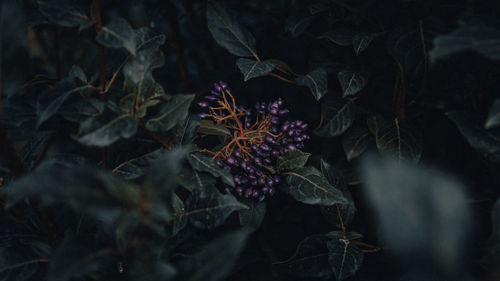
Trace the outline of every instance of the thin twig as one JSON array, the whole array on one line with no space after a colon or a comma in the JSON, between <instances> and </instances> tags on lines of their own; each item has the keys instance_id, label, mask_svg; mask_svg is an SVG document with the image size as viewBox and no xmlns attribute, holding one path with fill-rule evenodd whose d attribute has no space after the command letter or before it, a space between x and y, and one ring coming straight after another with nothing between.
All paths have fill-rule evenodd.
<instances>
[{"instance_id":1,"label":"thin twig","mask_svg":"<svg viewBox=\"0 0 500 281\"><path fill-rule=\"evenodd\" d=\"M419 32L423 50L424 62L424 69L426 75L428 68L428 57L427 52L424 35L423 28L423 21L421 20L418 21L419 25Z\"/></svg>"},{"instance_id":2,"label":"thin twig","mask_svg":"<svg viewBox=\"0 0 500 281\"><path fill-rule=\"evenodd\" d=\"M277 74L271 72L267 74L278 79L287 83L294 84L295 84L295 82L286 78L283 77Z\"/></svg>"}]
</instances>

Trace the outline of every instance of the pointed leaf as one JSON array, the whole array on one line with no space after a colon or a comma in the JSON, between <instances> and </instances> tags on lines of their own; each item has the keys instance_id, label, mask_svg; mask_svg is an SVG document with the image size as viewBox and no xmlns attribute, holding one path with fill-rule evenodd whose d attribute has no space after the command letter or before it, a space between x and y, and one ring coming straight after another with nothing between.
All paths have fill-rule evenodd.
<instances>
[{"instance_id":1,"label":"pointed leaf","mask_svg":"<svg viewBox=\"0 0 500 281\"><path fill-rule=\"evenodd\" d=\"M363 252L359 248L359 247L352 243L347 240L339 239L335 239L328 242L327 245L330 252L329 257L329 262L336 277L336 280L340 281L352 276L357 272L361 265L363 261Z\"/></svg>"},{"instance_id":2,"label":"pointed leaf","mask_svg":"<svg viewBox=\"0 0 500 281\"><path fill-rule=\"evenodd\" d=\"M46 0L42 1L38 1L38 7L41 13L51 22L58 25L67 27L82 26L82 27L89 26L92 24L90 17L86 13L84 9L80 6L76 5L76 3L71 1Z\"/></svg>"},{"instance_id":3,"label":"pointed leaf","mask_svg":"<svg viewBox=\"0 0 500 281\"><path fill-rule=\"evenodd\" d=\"M183 95L179 94L174 96L168 103L162 105L158 114L150 119L146 123L146 129L157 132L164 132L168 131L176 125L184 121L188 114L188 110L193 99L194 99L195 95Z\"/></svg>"},{"instance_id":4,"label":"pointed leaf","mask_svg":"<svg viewBox=\"0 0 500 281\"><path fill-rule=\"evenodd\" d=\"M456 125L460 132L471 146L489 160L495 163L500 163L500 138L484 129L476 119L476 117L468 113L460 111L446 112L446 114Z\"/></svg>"},{"instance_id":5,"label":"pointed leaf","mask_svg":"<svg viewBox=\"0 0 500 281\"><path fill-rule=\"evenodd\" d=\"M199 189L194 191L186 201L186 207L187 211L183 215L188 217L190 221L195 227L209 229L222 225L229 215L235 211L249 208L245 204L241 203L231 194L222 194L213 186L209 186L202 190Z\"/></svg>"},{"instance_id":6,"label":"pointed leaf","mask_svg":"<svg viewBox=\"0 0 500 281\"><path fill-rule=\"evenodd\" d=\"M166 39L165 35L156 33L151 30L150 28L146 27L142 27L135 30L136 50L138 52L142 50L151 49L157 49L162 45L165 43Z\"/></svg>"},{"instance_id":7,"label":"pointed leaf","mask_svg":"<svg viewBox=\"0 0 500 281\"><path fill-rule=\"evenodd\" d=\"M239 58L236 63L238 67L244 76L244 80L245 82L249 80L250 79L261 76L264 76L271 72L275 68L274 64L271 63L266 61L258 61L250 59L243 58Z\"/></svg>"},{"instance_id":8,"label":"pointed leaf","mask_svg":"<svg viewBox=\"0 0 500 281\"><path fill-rule=\"evenodd\" d=\"M296 82L298 85L307 86L310 90L316 100L320 100L328 92L327 75L326 71L320 68L314 70L308 74L304 76L300 76L296 78Z\"/></svg>"},{"instance_id":9,"label":"pointed leaf","mask_svg":"<svg viewBox=\"0 0 500 281\"><path fill-rule=\"evenodd\" d=\"M369 131L366 127L357 126L351 128L343 135L342 140L343 147L348 161L350 161L355 158L362 154L366 149L372 140L372 136Z\"/></svg>"},{"instance_id":10,"label":"pointed leaf","mask_svg":"<svg viewBox=\"0 0 500 281\"><path fill-rule=\"evenodd\" d=\"M229 169L224 169L221 167L219 167L211 157L204 155L200 153L192 153L188 156L188 160L193 168L199 171L206 172L211 174L216 177L220 177L223 182L233 187L235 186L233 177Z\"/></svg>"},{"instance_id":11,"label":"pointed leaf","mask_svg":"<svg viewBox=\"0 0 500 281\"><path fill-rule=\"evenodd\" d=\"M345 97L354 95L360 91L364 88L367 82L365 77L360 74L360 73L348 71L342 71L338 73L337 77L340 83L342 88L343 95L344 99Z\"/></svg>"},{"instance_id":12,"label":"pointed leaf","mask_svg":"<svg viewBox=\"0 0 500 281\"><path fill-rule=\"evenodd\" d=\"M491 107L489 114L484 126L487 129L494 127L496 127L500 125L500 99L496 99Z\"/></svg>"},{"instance_id":13,"label":"pointed leaf","mask_svg":"<svg viewBox=\"0 0 500 281\"><path fill-rule=\"evenodd\" d=\"M420 132L405 123L401 123L396 119L392 122L390 122L379 129L376 135L376 143L378 151L383 155L394 157L400 161L418 162L420 158L422 150L422 138Z\"/></svg>"},{"instance_id":14,"label":"pointed leaf","mask_svg":"<svg viewBox=\"0 0 500 281\"><path fill-rule=\"evenodd\" d=\"M228 129L224 126L219 124L217 124L210 120L201 120L200 122L200 126L197 131L198 133L203 134L210 135L227 136L231 136L231 134Z\"/></svg>"},{"instance_id":15,"label":"pointed leaf","mask_svg":"<svg viewBox=\"0 0 500 281\"><path fill-rule=\"evenodd\" d=\"M308 159L311 154L309 153L303 152L299 150L290 150L292 151L288 151L284 154L278 157L276 167L279 171L294 170L304 167Z\"/></svg>"},{"instance_id":16,"label":"pointed leaf","mask_svg":"<svg viewBox=\"0 0 500 281\"><path fill-rule=\"evenodd\" d=\"M362 33L360 34L356 34L352 39L353 46L355 53L359 56L361 52L363 52L367 48L374 38L375 38L380 34L376 33Z\"/></svg>"},{"instance_id":17,"label":"pointed leaf","mask_svg":"<svg viewBox=\"0 0 500 281\"><path fill-rule=\"evenodd\" d=\"M346 198L343 196L342 192L335 187L331 185L322 173L314 167L305 167L295 171L286 173L287 175L288 191L296 200L306 204L329 206L336 204L344 204L348 203Z\"/></svg>"},{"instance_id":18,"label":"pointed leaf","mask_svg":"<svg viewBox=\"0 0 500 281\"><path fill-rule=\"evenodd\" d=\"M346 103L336 99L331 98L324 100L321 106L322 108L322 116L320 124L314 131L314 133L320 136L327 137L332 137L337 136L341 134L347 130L352 124L355 118L355 114L350 101Z\"/></svg>"},{"instance_id":19,"label":"pointed leaf","mask_svg":"<svg viewBox=\"0 0 500 281\"><path fill-rule=\"evenodd\" d=\"M207 10L207 19L208 27L212 35L219 45L223 47L231 53L238 56L247 57L257 57L256 53L255 39L249 31L238 22L237 17L234 12L228 10L220 4L212 1L208 3Z\"/></svg>"},{"instance_id":20,"label":"pointed leaf","mask_svg":"<svg viewBox=\"0 0 500 281\"><path fill-rule=\"evenodd\" d=\"M104 147L109 145L121 138L129 138L136 134L138 123L137 118L128 114L123 114L119 115L115 113L109 113L105 112L98 116L89 118L81 124L75 139L83 145Z\"/></svg>"},{"instance_id":21,"label":"pointed leaf","mask_svg":"<svg viewBox=\"0 0 500 281\"><path fill-rule=\"evenodd\" d=\"M131 54L135 55L136 51L136 44L135 33L129 23L124 19L120 17L115 17L106 25L102 26L98 33L96 37L96 41L106 47L113 48L124 48L130 52Z\"/></svg>"},{"instance_id":22,"label":"pointed leaf","mask_svg":"<svg viewBox=\"0 0 500 281\"><path fill-rule=\"evenodd\" d=\"M180 144L189 144L193 142L198 136L197 135L198 129L200 125L200 117L196 115L188 115L186 119L182 122L177 125L172 132L175 138L175 143Z\"/></svg>"},{"instance_id":23,"label":"pointed leaf","mask_svg":"<svg viewBox=\"0 0 500 281\"><path fill-rule=\"evenodd\" d=\"M164 151L163 149L159 149L144 155L129 160L119 165L112 170L113 173L119 175L125 179L129 180L138 178L144 175L146 171L151 165L151 164L162 156Z\"/></svg>"},{"instance_id":24,"label":"pointed leaf","mask_svg":"<svg viewBox=\"0 0 500 281\"><path fill-rule=\"evenodd\" d=\"M248 206L248 209L239 210L239 216L240 224L250 230L254 231L258 229L262 223L264 219L266 212L266 201L258 202L252 199L243 199L244 204Z\"/></svg>"}]
</instances>

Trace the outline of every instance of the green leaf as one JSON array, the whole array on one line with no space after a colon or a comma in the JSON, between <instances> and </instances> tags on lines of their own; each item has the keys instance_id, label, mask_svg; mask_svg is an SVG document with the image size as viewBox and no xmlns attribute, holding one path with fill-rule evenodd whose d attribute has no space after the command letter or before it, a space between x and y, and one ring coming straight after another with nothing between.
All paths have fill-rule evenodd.
<instances>
[{"instance_id":1,"label":"green leaf","mask_svg":"<svg viewBox=\"0 0 500 281\"><path fill-rule=\"evenodd\" d=\"M422 138L420 132L405 123L400 123L396 118L393 122L389 122L377 131L376 138L376 143L378 151L383 155L394 157L399 161L418 162L420 158L422 150Z\"/></svg>"},{"instance_id":2,"label":"green leaf","mask_svg":"<svg viewBox=\"0 0 500 281\"><path fill-rule=\"evenodd\" d=\"M498 265L500 261L500 199L497 199L495 204L493 206L491 213L492 228L492 232L487 242L482 256L480 260L480 264L487 270L491 272L498 272Z\"/></svg>"},{"instance_id":3,"label":"green leaf","mask_svg":"<svg viewBox=\"0 0 500 281\"><path fill-rule=\"evenodd\" d=\"M229 169L224 169L218 166L213 159L209 156L204 155L200 153L192 153L188 156L188 160L193 168L199 171L207 172L218 178L220 177L223 182L233 187L235 186L233 177Z\"/></svg>"},{"instance_id":4,"label":"green leaf","mask_svg":"<svg viewBox=\"0 0 500 281\"><path fill-rule=\"evenodd\" d=\"M295 75L294 71L292 70L290 66L283 61L282 60L274 59L268 59L264 61L267 62L272 63L275 67L275 69L280 71L288 75L292 75L291 76Z\"/></svg>"},{"instance_id":5,"label":"green leaf","mask_svg":"<svg viewBox=\"0 0 500 281\"><path fill-rule=\"evenodd\" d=\"M133 158L127 161L122 163L113 169L112 172L120 176L125 179L129 180L138 178L144 175L146 171L151 165L155 161L159 159L163 155L164 149L159 149L139 157Z\"/></svg>"},{"instance_id":6,"label":"green leaf","mask_svg":"<svg viewBox=\"0 0 500 281\"><path fill-rule=\"evenodd\" d=\"M255 201L257 200L249 199L243 199L244 204L248 206L248 209L243 209L238 211L240 224L247 229L254 231L258 229L262 223L266 214L266 201L260 202Z\"/></svg>"},{"instance_id":7,"label":"green leaf","mask_svg":"<svg viewBox=\"0 0 500 281\"><path fill-rule=\"evenodd\" d=\"M172 205L174 215L174 219L172 223L172 235L176 235L178 233L187 225L188 221L187 216L185 216L185 207L184 203L180 198L180 197L173 193L171 207Z\"/></svg>"},{"instance_id":8,"label":"green leaf","mask_svg":"<svg viewBox=\"0 0 500 281\"><path fill-rule=\"evenodd\" d=\"M484 126L487 129L489 129L493 127L498 127L496 126L500 125L500 99L496 99L493 103L493 105L491 106L489 114Z\"/></svg>"},{"instance_id":9,"label":"green leaf","mask_svg":"<svg viewBox=\"0 0 500 281\"><path fill-rule=\"evenodd\" d=\"M365 237L361 234L356 232L347 232L345 233L341 230L334 230L336 231L332 231L325 234L325 236L331 239L338 239L340 238L348 240L354 240L359 239Z\"/></svg>"},{"instance_id":10,"label":"green leaf","mask_svg":"<svg viewBox=\"0 0 500 281\"><path fill-rule=\"evenodd\" d=\"M239 230L222 235L210 242L202 248L194 256L194 263L193 267L195 270L188 272L189 278L185 278L182 280L193 281L213 281L224 280L230 273L245 245L248 237L248 232Z\"/></svg>"},{"instance_id":11,"label":"green leaf","mask_svg":"<svg viewBox=\"0 0 500 281\"><path fill-rule=\"evenodd\" d=\"M245 82L255 77L264 76L273 71L275 65L270 62L264 61L258 61L251 59L239 58L236 63L238 67L244 76L244 80Z\"/></svg>"},{"instance_id":12,"label":"green leaf","mask_svg":"<svg viewBox=\"0 0 500 281\"><path fill-rule=\"evenodd\" d=\"M321 114L321 120L319 126L314 131L314 133L320 136L327 137L332 137L337 136L341 134L347 130L352 124L355 118L355 114L350 102L345 103L336 99L331 98L324 100L321 106L322 109Z\"/></svg>"},{"instance_id":13,"label":"green leaf","mask_svg":"<svg viewBox=\"0 0 500 281\"><path fill-rule=\"evenodd\" d=\"M234 55L245 57L257 57L255 39L249 31L238 22L236 14L233 12L228 10L219 3L210 1L207 6L207 23L210 31L217 43Z\"/></svg>"},{"instance_id":14,"label":"green leaf","mask_svg":"<svg viewBox=\"0 0 500 281\"><path fill-rule=\"evenodd\" d=\"M327 246L328 238L321 234L315 234L307 237L298 244L295 254L286 261L273 264L279 269L292 275L304 278L326 278L331 277L333 273L329 264L328 261L329 252Z\"/></svg>"},{"instance_id":15,"label":"green leaf","mask_svg":"<svg viewBox=\"0 0 500 281\"><path fill-rule=\"evenodd\" d=\"M106 47L113 48L124 48L134 55L136 54L136 45L135 32L126 20L120 17L115 17L106 25L102 26L98 33L96 37L96 41Z\"/></svg>"},{"instance_id":16,"label":"green leaf","mask_svg":"<svg viewBox=\"0 0 500 281\"><path fill-rule=\"evenodd\" d=\"M166 39L165 35L156 33L151 30L150 28L146 27L142 27L135 30L136 49L136 53L137 52L148 49L157 49L162 45L165 43Z\"/></svg>"},{"instance_id":17,"label":"green leaf","mask_svg":"<svg viewBox=\"0 0 500 281\"><path fill-rule=\"evenodd\" d=\"M231 134L228 129L224 126L223 125L214 123L212 120L201 120L200 122L200 126L197 131L198 133L203 134L210 135L227 136L231 136Z\"/></svg>"},{"instance_id":18,"label":"green leaf","mask_svg":"<svg viewBox=\"0 0 500 281\"><path fill-rule=\"evenodd\" d=\"M384 243L396 253L403 262L414 262L414 255L422 255L433 262L437 269L456 272L462 264L463 245L470 239L467 234L471 226L470 199L466 196L464 186L456 180L438 171L424 168L420 165L400 162L396 159L382 159L378 157L367 157L362 166L362 173L366 198L371 205L374 214L379 226L380 237ZM436 241L435 237L448 237Z\"/></svg>"},{"instance_id":19,"label":"green leaf","mask_svg":"<svg viewBox=\"0 0 500 281\"><path fill-rule=\"evenodd\" d=\"M363 252L359 248L359 247L352 243L347 240L339 239L335 239L328 242L327 246L330 252L328 260L331 266L336 278L336 280L340 281L354 275L358 271L360 267L363 262Z\"/></svg>"},{"instance_id":20,"label":"green leaf","mask_svg":"<svg viewBox=\"0 0 500 281\"><path fill-rule=\"evenodd\" d=\"M97 98L89 97L85 98L79 95L70 95L70 97L62 104L57 113L67 120L78 123L82 123L83 122L90 117L94 117L97 116L103 112L105 108L105 102Z\"/></svg>"},{"instance_id":21,"label":"green leaf","mask_svg":"<svg viewBox=\"0 0 500 281\"><path fill-rule=\"evenodd\" d=\"M287 31L291 34L293 38L296 38L304 32L312 23L316 16L312 15L314 16L297 17L299 16L290 16L287 20L285 26L286 31Z\"/></svg>"},{"instance_id":22,"label":"green leaf","mask_svg":"<svg viewBox=\"0 0 500 281\"><path fill-rule=\"evenodd\" d=\"M491 26L489 26L480 22L471 22L467 23L464 23L451 33L435 37L433 43L434 47L429 53L431 61L459 52L467 50L473 50L487 57L495 60L500 59L500 30Z\"/></svg>"},{"instance_id":23,"label":"green leaf","mask_svg":"<svg viewBox=\"0 0 500 281\"><path fill-rule=\"evenodd\" d=\"M191 167L185 167L180 174L177 179L179 184L190 192L192 192L195 190L202 190L211 186L215 185L216 179L211 175L204 173L199 173Z\"/></svg>"},{"instance_id":24,"label":"green leaf","mask_svg":"<svg viewBox=\"0 0 500 281\"><path fill-rule=\"evenodd\" d=\"M326 39L340 46L347 46L352 45L355 32L353 30L345 28L336 28L338 29L331 30L325 33L318 37L318 39Z\"/></svg>"},{"instance_id":25,"label":"green leaf","mask_svg":"<svg viewBox=\"0 0 500 281\"><path fill-rule=\"evenodd\" d=\"M335 187L331 185L322 173L314 167L304 167L292 172L287 172L288 191L296 200L306 204L317 205L330 206L334 204L344 204L348 203L346 198L343 196L342 192Z\"/></svg>"},{"instance_id":26,"label":"green leaf","mask_svg":"<svg viewBox=\"0 0 500 281\"><path fill-rule=\"evenodd\" d=\"M177 125L172 132L174 136L175 143L180 144L190 144L196 139L199 126L200 126L200 117L197 115L189 114L185 120Z\"/></svg>"},{"instance_id":27,"label":"green leaf","mask_svg":"<svg viewBox=\"0 0 500 281\"><path fill-rule=\"evenodd\" d=\"M489 160L495 163L500 163L500 138L484 129L480 124L476 117L466 112L460 111L446 112L446 114L456 125L460 132L471 146Z\"/></svg>"},{"instance_id":28,"label":"green leaf","mask_svg":"<svg viewBox=\"0 0 500 281\"><path fill-rule=\"evenodd\" d=\"M93 23L90 18L82 7L77 5L71 1L49 0L45 0L43 1L38 1L38 7L40 12L51 22L58 25L68 27L80 26L81 28L90 27Z\"/></svg>"},{"instance_id":29,"label":"green leaf","mask_svg":"<svg viewBox=\"0 0 500 281\"><path fill-rule=\"evenodd\" d=\"M88 119L81 123L77 135L73 137L83 145L104 147L109 145L121 138L130 138L135 135L138 126L138 122L137 118L126 113L107 109L102 114Z\"/></svg>"},{"instance_id":30,"label":"green leaf","mask_svg":"<svg viewBox=\"0 0 500 281\"><path fill-rule=\"evenodd\" d=\"M71 79L64 79L56 84L54 87L48 90L41 94L37 103L37 115L38 113L37 128L51 117L58 113L58 112L61 107L70 96L81 92L89 87L88 85L80 86L76 86L74 82L71 81Z\"/></svg>"},{"instance_id":31,"label":"green leaf","mask_svg":"<svg viewBox=\"0 0 500 281\"><path fill-rule=\"evenodd\" d=\"M316 100L320 100L323 96L327 94L328 90L327 79L327 73L324 69L320 68L314 70L305 76L301 76L297 77L295 81L298 85L307 86L310 90Z\"/></svg>"},{"instance_id":32,"label":"green leaf","mask_svg":"<svg viewBox=\"0 0 500 281\"><path fill-rule=\"evenodd\" d=\"M187 118L190 105L195 96L194 94L186 95L179 94L174 96L168 103L162 105L157 115L149 119L146 123L146 129L156 132L164 132L168 131L178 124L183 122Z\"/></svg>"},{"instance_id":33,"label":"green leaf","mask_svg":"<svg viewBox=\"0 0 500 281\"><path fill-rule=\"evenodd\" d=\"M348 161L350 161L355 158L359 156L365 151L372 140L372 137L369 131L366 127L357 126L351 128L343 135L342 140L343 147Z\"/></svg>"},{"instance_id":34,"label":"green leaf","mask_svg":"<svg viewBox=\"0 0 500 281\"><path fill-rule=\"evenodd\" d=\"M186 207L187 211L183 215L189 217L189 221L197 228L210 229L222 225L229 215L235 211L249 208L244 204L239 202L233 195L227 194L221 194L215 186L207 186L206 188L194 190L186 202Z\"/></svg>"},{"instance_id":35,"label":"green leaf","mask_svg":"<svg viewBox=\"0 0 500 281\"><path fill-rule=\"evenodd\" d=\"M354 50L357 56L359 56L361 52L362 52L367 49L370 44L374 38L381 34L379 33L359 33L361 34L357 34L352 38L352 42Z\"/></svg>"},{"instance_id":36,"label":"green leaf","mask_svg":"<svg viewBox=\"0 0 500 281\"><path fill-rule=\"evenodd\" d=\"M295 170L304 167L307 161L311 154L309 153L303 152L299 150L290 150L292 151L288 151L284 154L278 157L276 167L278 171Z\"/></svg>"},{"instance_id":37,"label":"green leaf","mask_svg":"<svg viewBox=\"0 0 500 281\"><path fill-rule=\"evenodd\" d=\"M342 88L343 98L357 94L360 91L365 87L367 82L365 77L360 74L360 73L349 71L342 71L338 73L337 77L341 85Z\"/></svg>"}]
</instances>

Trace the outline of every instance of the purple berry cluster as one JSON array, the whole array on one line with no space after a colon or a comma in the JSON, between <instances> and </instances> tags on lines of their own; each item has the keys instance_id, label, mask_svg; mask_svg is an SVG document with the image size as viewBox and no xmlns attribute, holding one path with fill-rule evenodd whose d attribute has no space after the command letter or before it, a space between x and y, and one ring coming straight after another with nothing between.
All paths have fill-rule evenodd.
<instances>
[{"instance_id":1,"label":"purple berry cluster","mask_svg":"<svg viewBox=\"0 0 500 281\"><path fill-rule=\"evenodd\" d=\"M262 201L268 196L274 195L276 191L276 185L282 181L280 175L273 173L277 158L290 150L303 149L305 141L311 139L306 133L308 125L301 120L287 121L282 119L289 113L288 109L283 108L283 101L281 98L269 103L257 102L253 110L248 110L234 105L234 114L239 120L229 120L226 124L231 133L236 135L241 134L235 123L241 124L240 130L247 136L254 136L250 138L241 138L247 140L244 147L238 145L227 157L217 157L216 163L222 167L231 169L236 187L224 186L225 192L248 198L252 198ZM203 118L212 118L216 116L224 117L231 113L217 110L220 99L229 99L224 95L230 91L225 82L214 83L214 87L204 101L197 103L204 111L199 115Z\"/></svg>"}]
</instances>

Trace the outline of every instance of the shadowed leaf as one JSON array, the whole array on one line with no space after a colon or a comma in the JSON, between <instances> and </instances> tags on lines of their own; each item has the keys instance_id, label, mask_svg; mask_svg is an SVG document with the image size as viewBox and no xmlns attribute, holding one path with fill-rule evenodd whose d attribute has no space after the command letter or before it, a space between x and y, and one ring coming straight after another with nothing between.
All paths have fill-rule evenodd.
<instances>
[{"instance_id":1,"label":"shadowed leaf","mask_svg":"<svg viewBox=\"0 0 500 281\"><path fill-rule=\"evenodd\" d=\"M271 62L263 61L258 61L250 59L243 58L239 58L236 63L238 67L242 73L244 77L245 82L249 80L250 79L261 76L264 76L271 72L275 67Z\"/></svg>"}]
</instances>

